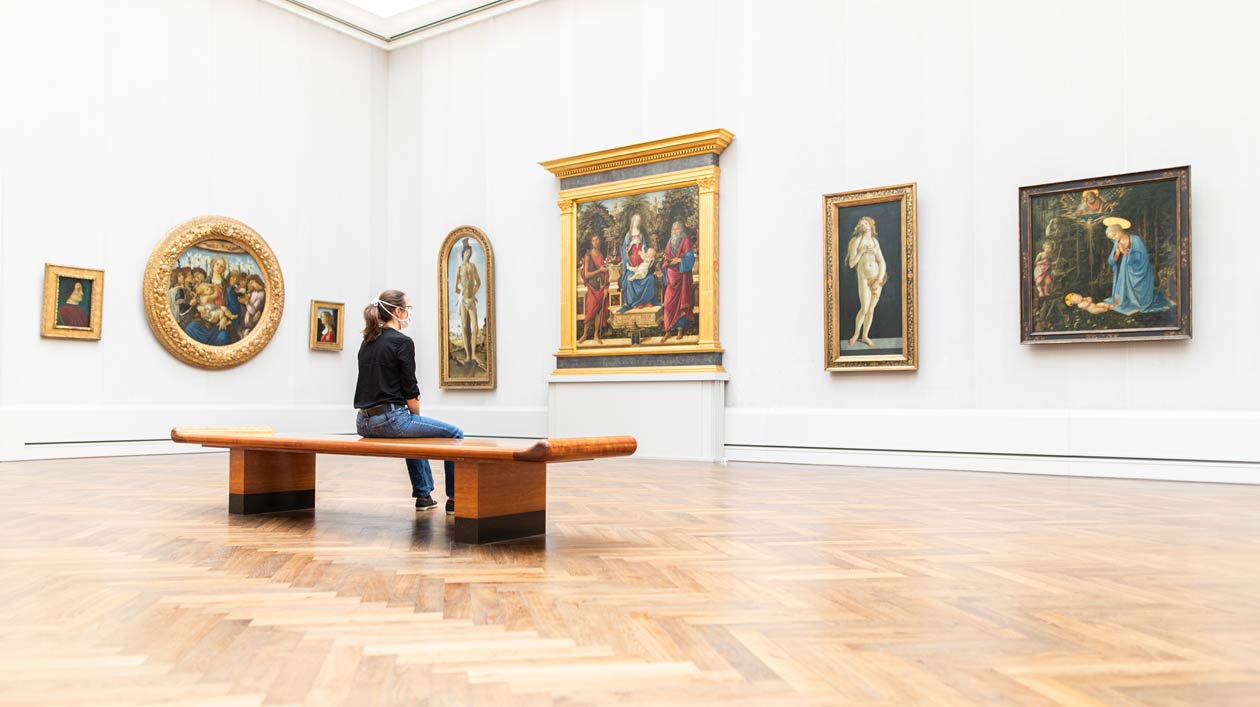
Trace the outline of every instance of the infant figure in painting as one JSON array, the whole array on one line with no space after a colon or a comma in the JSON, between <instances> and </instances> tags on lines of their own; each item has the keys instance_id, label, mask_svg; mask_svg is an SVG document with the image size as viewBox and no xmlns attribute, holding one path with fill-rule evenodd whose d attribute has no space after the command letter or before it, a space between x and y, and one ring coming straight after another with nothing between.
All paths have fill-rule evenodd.
<instances>
[{"instance_id":1,"label":"infant figure in painting","mask_svg":"<svg viewBox=\"0 0 1260 707\"><path fill-rule=\"evenodd\" d=\"M1036 256L1034 271L1034 280L1039 296L1050 296L1053 283L1053 271L1056 261L1056 257L1054 253L1054 244L1047 240L1043 245L1042 251Z\"/></svg>"},{"instance_id":2,"label":"infant figure in painting","mask_svg":"<svg viewBox=\"0 0 1260 707\"><path fill-rule=\"evenodd\" d=\"M222 331L226 331L236 317L226 307L216 304L215 300L220 294L219 288L207 283L198 286L196 293L198 301L197 310L199 316L207 324L218 327Z\"/></svg>"},{"instance_id":3,"label":"infant figure in painting","mask_svg":"<svg viewBox=\"0 0 1260 707\"><path fill-rule=\"evenodd\" d=\"M652 268L655 263L658 250L658 236L654 234L648 237L649 247L640 254L642 260L639 265L629 268L631 274L629 278L630 281L638 281L650 276Z\"/></svg>"},{"instance_id":4,"label":"infant figure in painting","mask_svg":"<svg viewBox=\"0 0 1260 707\"><path fill-rule=\"evenodd\" d=\"M1114 309L1114 305L1103 302L1095 302L1092 297L1085 297L1078 293L1068 293L1065 297L1065 302L1067 306L1080 308L1091 314L1099 314Z\"/></svg>"}]
</instances>

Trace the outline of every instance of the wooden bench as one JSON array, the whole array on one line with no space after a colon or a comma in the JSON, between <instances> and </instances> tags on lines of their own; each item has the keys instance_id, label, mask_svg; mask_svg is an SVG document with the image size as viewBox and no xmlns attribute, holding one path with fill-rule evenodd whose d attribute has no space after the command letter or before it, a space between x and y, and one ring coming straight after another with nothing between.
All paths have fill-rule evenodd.
<instances>
[{"instance_id":1,"label":"wooden bench","mask_svg":"<svg viewBox=\"0 0 1260 707\"><path fill-rule=\"evenodd\" d=\"M514 446L479 440L358 438L338 435L278 434L270 428L176 428L170 434L174 442L229 449L229 513L243 515L313 509L315 501L316 453L455 461L456 495L454 538L457 542L482 543L545 534L546 484L547 463L632 455L638 442L631 436L556 439L545 439Z\"/></svg>"}]
</instances>

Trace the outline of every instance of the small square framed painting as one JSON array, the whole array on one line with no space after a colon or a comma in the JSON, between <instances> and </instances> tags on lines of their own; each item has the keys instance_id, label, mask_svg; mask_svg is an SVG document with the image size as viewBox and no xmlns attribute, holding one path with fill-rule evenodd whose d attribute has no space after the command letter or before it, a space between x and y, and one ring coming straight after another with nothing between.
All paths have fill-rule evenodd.
<instances>
[{"instance_id":1,"label":"small square framed painting","mask_svg":"<svg viewBox=\"0 0 1260 707\"><path fill-rule=\"evenodd\" d=\"M1191 271L1190 170L1189 166L1020 188L1020 241L1021 343L1030 344L1100 341L1189 339L1191 335Z\"/></svg>"},{"instance_id":2,"label":"small square framed painting","mask_svg":"<svg viewBox=\"0 0 1260 707\"><path fill-rule=\"evenodd\" d=\"M825 369L831 371L878 370L917 370L919 353L917 335L917 233L916 184L908 184L831 194L823 196L824 213Z\"/></svg>"},{"instance_id":3,"label":"small square framed painting","mask_svg":"<svg viewBox=\"0 0 1260 707\"><path fill-rule=\"evenodd\" d=\"M41 328L41 337L97 340L101 339L104 278L104 271L45 264Z\"/></svg>"},{"instance_id":4,"label":"small square framed painting","mask_svg":"<svg viewBox=\"0 0 1260 707\"><path fill-rule=\"evenodd\" d=\"M311 301L309 345L310 350L339 351L343 350L344 326L344 304L320 301Z\"/></svg>"}]
</instances>

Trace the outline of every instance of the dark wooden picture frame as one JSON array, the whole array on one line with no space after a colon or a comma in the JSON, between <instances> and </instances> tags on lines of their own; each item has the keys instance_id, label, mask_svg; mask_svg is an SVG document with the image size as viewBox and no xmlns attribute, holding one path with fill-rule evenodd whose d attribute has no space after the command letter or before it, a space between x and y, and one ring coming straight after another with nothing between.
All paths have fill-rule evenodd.
<instances>
[{"instance_id":1,"label":"dark wooden picture frame","mask_svg":"<svg viewBox=\"0 0 1260 707\"><path fill-rule=\"evenodd\" d=\"M1025 344L1191 339L1192 327L1190 166L1172 168L1024 187L1020 188L1020 341Z\"/></svg>"}]
</instances>

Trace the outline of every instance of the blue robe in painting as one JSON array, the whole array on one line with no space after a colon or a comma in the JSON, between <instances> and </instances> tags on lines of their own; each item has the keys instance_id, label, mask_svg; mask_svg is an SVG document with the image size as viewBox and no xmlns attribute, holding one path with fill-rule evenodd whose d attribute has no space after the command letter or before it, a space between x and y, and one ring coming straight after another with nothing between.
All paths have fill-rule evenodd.
<instances>
[{"instance_id":1,"label":"blue robe in painting","mask_svg":"<svg viewBox=\"0 0 1260 707\"><path fill-rule=\"evenodd\" d=\"M215 325L209 325L197 317L186 326L185 331L190 337L201 343L213 346L225 346L231 343L229 331L220 329Z\"/></svg>"},{"instance_id":2,"label":"blue robe in painting","mask_svg":"<svg viewBox=\"0 0 1260 707\"><path fill-rule=\"evenodd\" d=\"M657 296L656 277L647 277L640 280L630 280L630 260L631 234L627 233L623 240L623 244L620 251L622 266L622 272L620 280L620 288L622 296L622 306L617 312L625 312L640 306L654 306L659 304ZM646 249L646 233L644 231L642 247Z\"/></svg>"},{"instance_id":3,"label":"blue robe in painting","mask_svg":"<svg viewBox=\"0 0 1260 707\"><path fill-rule=\"evenodd\" d=\"M1135 234L1130 234L1130 249L1127 255L1121 255L1118 245L1113 248L1109 261L1113 271L1113 287L1112 296L1103 301L1115 305L1114 311L1125 315L1166 310L1171 307L1171 302L1161 293L1155 290L1155 278L1151 267L1148 250L1143 239Z\"/></svg>"}]
</instances>

